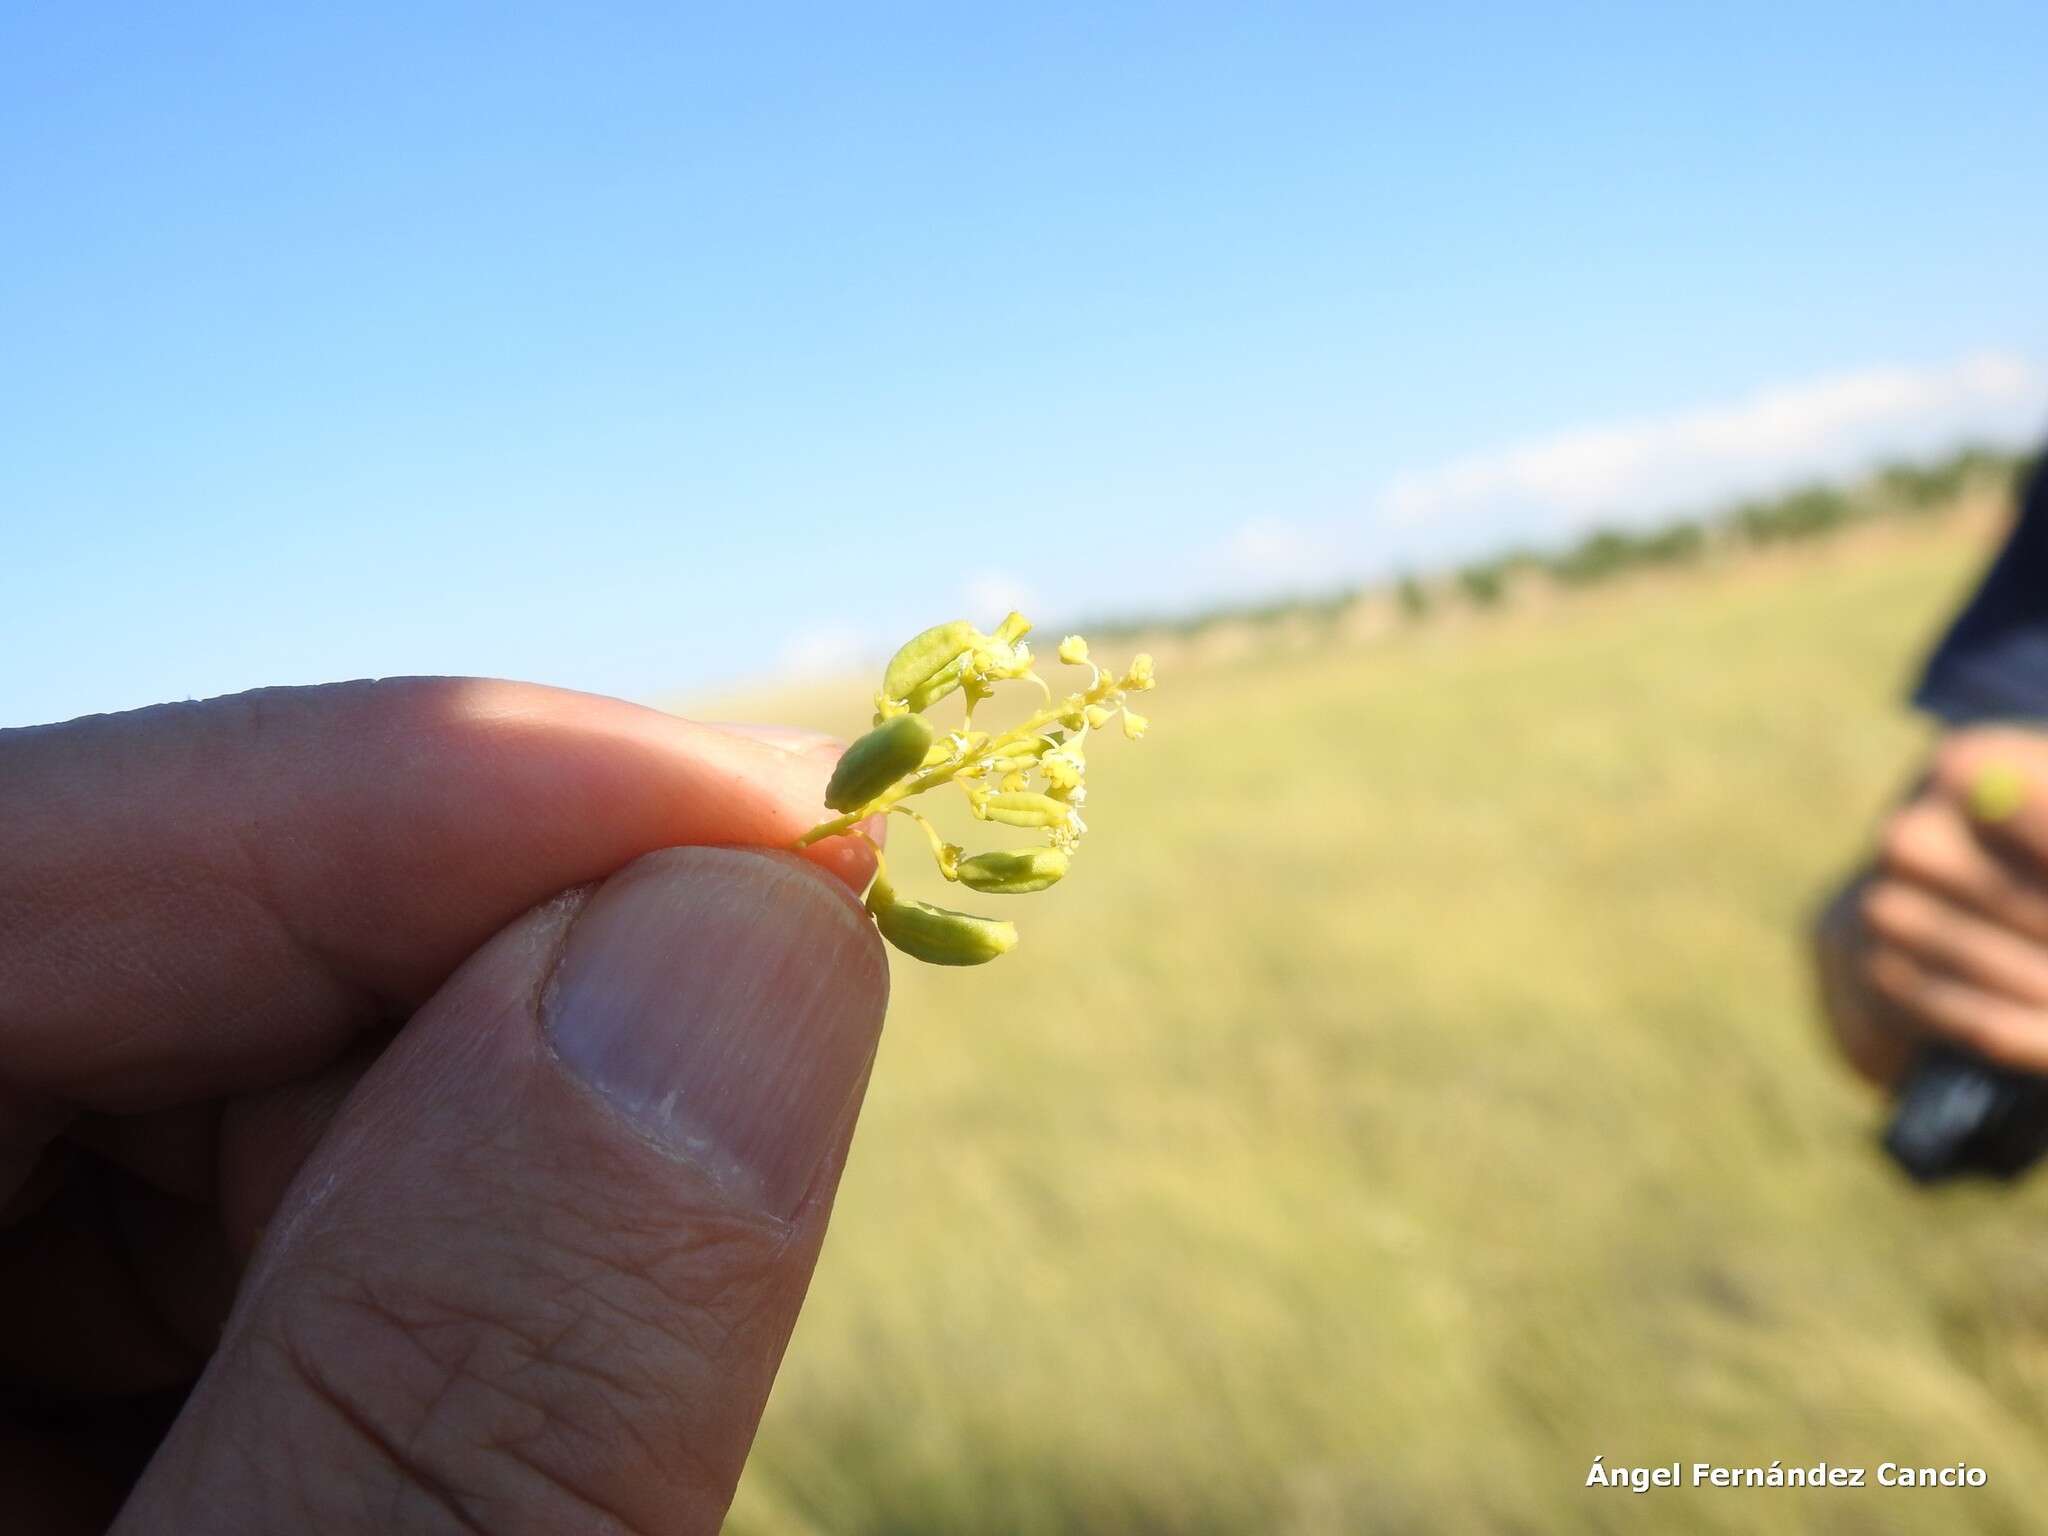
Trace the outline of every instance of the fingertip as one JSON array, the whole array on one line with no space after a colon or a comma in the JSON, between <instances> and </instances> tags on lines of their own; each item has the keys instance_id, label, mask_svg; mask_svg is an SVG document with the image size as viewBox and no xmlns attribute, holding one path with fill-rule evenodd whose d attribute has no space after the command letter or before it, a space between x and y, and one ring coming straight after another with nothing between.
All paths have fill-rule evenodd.
<instances>
[{"instance_id":1,"label":"fingertip","mask_svg":"<svg viewBox=\"0 0 2048 1536\"><path fill-rule=\"evenodd\" d=\"M787 802L804 806L807 828L836 816L824 803L825 788L846 744L836 736L795 727L733 722L696 722L704 727L761 747L760 771L774 778ZM800 850L808 861L834 875L857 895L865 891L877 869L876 847L886 845L888 817L884 814L868 817L844 834L819 841Z\"/></svg>"},{"instance_id":2,"label":"fingertip","mask_svg":"<svg viewBox=\"0 0 2048 1536\"><path fill-rule=\"evenodd\" d=\"M840 880L856 895L863 893L874 878L877 862L873 847L851 834L822 840L802 850L806 859Z\"/></svg>"},{"instance_id":3,"label":"fingertip","mask_svg":"<svg viewBox=\"0 0 2048 1536\"><path fill-rule=\"evenodd\" d=\"M776 724L718 721L700 722L710 728L799 756L830 749L836 754L843 749L845 743L831 734L799 727Z\"/></svg>"}]
</instances>

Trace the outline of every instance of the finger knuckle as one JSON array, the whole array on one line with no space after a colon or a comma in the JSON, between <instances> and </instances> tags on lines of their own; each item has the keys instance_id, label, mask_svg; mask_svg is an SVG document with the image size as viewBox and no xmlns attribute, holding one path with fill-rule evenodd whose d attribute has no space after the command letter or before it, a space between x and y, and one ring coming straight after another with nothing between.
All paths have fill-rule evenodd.
<instances>
[{"instance_id":1,"label":"finger knuckle","mask_svg":"<svg viewBox=\"0 0 2048 1536\"><path fill-rule=\"evenodd\" d=\"M1859 916L1867 931L1879 938L1902 941L1921 936L1925 928L1924 904L1912 887L1896 879L1873 881L1863 892L1859 901Z\"/></svg>"}]
</instances>

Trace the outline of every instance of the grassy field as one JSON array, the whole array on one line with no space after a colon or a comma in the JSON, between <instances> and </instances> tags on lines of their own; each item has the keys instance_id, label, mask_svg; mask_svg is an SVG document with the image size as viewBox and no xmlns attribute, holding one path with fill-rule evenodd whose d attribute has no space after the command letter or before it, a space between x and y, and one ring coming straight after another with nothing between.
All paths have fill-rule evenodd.
<instances>
[{"instance_id":1,"label":"grassy field","mask_svg":"<svg viewBox=\"0 0 2048 1536\"><path fill-rule=\"evenodd\" d=\"M1872 1154L1876 1107L1832 1067L1813 1026L1796 940L1814 893L1851 853L1925 737L1896 705L1914 653L1982 560L1980 541L1937 526L1664 581L1353 650L1258 656L1165 676L1148 741L1093 753L1090 842L1068 884L1019 908L1025 943L995 968L957 974L898 964L896 1002L826 1254L730 1523L737 1533L1676 1531L1981 1532L2039 1529L2048 1479L2048 1188L1919 1196ZM1983 1490L1614 1492L1582 1486L1596 1452L1609 1464L1969 1462L1990 1472Z\"/></svg>"}]
</instances>

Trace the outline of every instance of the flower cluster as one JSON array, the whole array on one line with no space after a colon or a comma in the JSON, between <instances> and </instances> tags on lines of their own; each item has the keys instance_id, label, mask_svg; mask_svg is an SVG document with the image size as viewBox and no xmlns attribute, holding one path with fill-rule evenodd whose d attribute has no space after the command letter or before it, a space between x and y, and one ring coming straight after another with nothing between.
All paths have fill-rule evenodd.
<instances>
[{"instance_id":1,"label":"flower cluster","mask_svg":"<svg viewBox=\"0 0 2048 1536\"><path fill-rule=\"evenodd\" d=\"M845 751L826 790L826 806L842 814L809 830L796 846L851 831L878 813L902 814L921 826L942 876L982 893L1015 895L1043 890L1063 877L1083 835L1087 737L1115 722L1129 740L1142 737L1149 723L1127 700L1154 685L1152 659L1141 652L1121 675L1101 668L1080 636L1064 638L1055 652L1062 665L1089 670L1088 685L1059 698L1034 669L1027 618L1013 612L990 634L963 620L932 627L907 642L890 660L875 702L874 728ZM885 938L917 958L940 964L979 964L1015 946L1015 925L902 898L893 889L877 846L878 871L866 903ZM904 801L949 782L960 785L977 820L1044 832L1041 846L968 856ZM976 710L1006 681L1037 687L1044 704L1015 727L993 732L975 727ZM960 728L941 734L927 718L926 710L958 691L965 705Z\"/></svg>"}]
</instances>

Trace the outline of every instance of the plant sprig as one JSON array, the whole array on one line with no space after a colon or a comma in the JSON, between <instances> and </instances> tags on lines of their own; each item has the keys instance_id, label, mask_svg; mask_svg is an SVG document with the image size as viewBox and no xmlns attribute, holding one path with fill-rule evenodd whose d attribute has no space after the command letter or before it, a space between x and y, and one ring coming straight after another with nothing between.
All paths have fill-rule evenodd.
<instances>
[{"instance_id":1,"label":"plant sprig","mask_svg":"<svg viewBox=\"0 0 2048 1536\"><path fill-rule=\"evenodd\" d=\"M1034 669L1032 653L1022 642L1031 622L1014 611L990 634L962 620L932 627L905 644L888 663L875 703L874 727L843 753L826 791L826 806L841 813L803 833L795 847L851 832L865 837L860 824L881 814L904 814L923 830L943 878L986 894L1019 895L1043 890L1063 877L1085 830L1086 737L1117 721L1128 740L1141 738L1150 722L1128 705L1128 696L1154 687L1153 660L1141 652L1121 675L1100 668L1079 635L1062 640L1055 653L1064 665L1089 668L1089 685L1058 699ZM939 964L979 964L1015 946L1015 924L945 909L898 895L889 879L880 848L872 838L878 870L865 902L884 938L916 958ZM959 783L977 820L1044 831L1045 845L968 856L904 801L948 783ZM995 733L974 728L975 710L1005 682L1023 682L1038 688L1046 703L1020 723ZM966 704L960 729L940 735L924 712L957 690Z\"/></svg>"}]
</instances>

